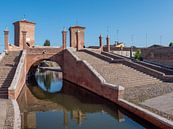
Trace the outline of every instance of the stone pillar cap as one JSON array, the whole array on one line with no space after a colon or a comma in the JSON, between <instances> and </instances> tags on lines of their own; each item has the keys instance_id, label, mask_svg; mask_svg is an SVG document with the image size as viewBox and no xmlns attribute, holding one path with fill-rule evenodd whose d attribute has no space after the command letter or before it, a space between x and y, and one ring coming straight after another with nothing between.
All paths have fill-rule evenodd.
<instances>
[{"instance_id":1,"label":"stone pillar cap","mask_svg":"<svg viewBox=\"0 0 173 129\"><path fill-rule=\"evenodd\" d=\"M27 33L27 31L22 31L22 33Z\"/></svg>"}]
</instances>

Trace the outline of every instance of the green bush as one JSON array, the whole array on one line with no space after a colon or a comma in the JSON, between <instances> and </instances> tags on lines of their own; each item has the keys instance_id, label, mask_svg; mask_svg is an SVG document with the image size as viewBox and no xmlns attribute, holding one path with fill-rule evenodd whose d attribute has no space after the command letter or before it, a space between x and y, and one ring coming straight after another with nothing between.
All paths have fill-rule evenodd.
<instances>
[{"instance_id":1,"label":"green bush","mask_svg":"<svg viewBox=\"0 0 173 129\"><path fill-rule=\"evenodd\" d=\"M141 51L140 49L137 49L134 56L136 60L142 60Z\"/></svg>"},{"instance_id":2,"label":"green bush","mask_svg":"<svg viewBox=\"0 0 173 129\"><path fill-rule=\"evenodd\" d=\"M169 47L173 47L173 42L170 42Z\"/></svg>"},{"instance_id":3,"label":"green bush","mask_svg":"<svg viewBox=\"0 0 173 129\"><path fill-rule=\"evenodd\" d=\"M45 40L44 45L45 46L50 46L50 40Z\"/></svg>"}]
</instances>

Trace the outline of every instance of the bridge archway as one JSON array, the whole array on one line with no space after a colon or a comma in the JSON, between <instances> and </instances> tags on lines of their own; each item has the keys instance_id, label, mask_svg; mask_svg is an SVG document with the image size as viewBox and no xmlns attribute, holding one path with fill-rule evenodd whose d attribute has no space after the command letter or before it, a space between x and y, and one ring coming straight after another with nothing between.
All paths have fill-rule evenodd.
<instances>
[{"instance_id":1,"label":"bridge archway","mask_svg":"<svg viewBox=\"0 0 173 129\"><path fill-rule=\"evenodd\" d=\"M63 72L64 57L63 59L63 49L61 48L57 48L51 49L53 48L48 49L48 48L46 49L37 49L37 51L34 51L36 52L29 50L31 51L27 51L26 58L26 73L28 73L31 68L35 65L40 63L41 61L46 60L56 62L61 68Z\"/></svg>"}]
</instances>

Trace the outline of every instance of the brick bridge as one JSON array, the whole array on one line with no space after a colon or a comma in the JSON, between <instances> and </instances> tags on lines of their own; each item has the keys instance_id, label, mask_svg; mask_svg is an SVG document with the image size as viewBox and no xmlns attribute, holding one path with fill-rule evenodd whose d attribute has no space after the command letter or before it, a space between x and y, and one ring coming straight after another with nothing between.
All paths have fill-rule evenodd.
<instances>
[{"instance_id":1,"label":"brick bridge","mask_svg":"<svg viewBox=\"0 0 173 129\"><path fill-rule=\"evenodd\" d=\"M44 60L50 60L56 62L61 66L63 73L63 79L67 80L99 95L113 102L118 104L128 110L133 112L137 115L141 116L145 119L150 121L154 124L160 127L165 127L165 123L163 121L158 124L158 120L160 122L156 116L148 115L149 114L125 100L137 102L142 101L146 98L150 98L161 95L164 93L167 93L173 91L169 85L169 84L163 82L173 81L173 70L164 68L151 64L144 62L137 62L125 57L117 55L110 51L110 40L108 36L106 39L106 44L107 46L105 51L103 51L103 47L102 36L99 37L99 42L100 44L98 49L94 49L84 48L84 27L76 26L70 28L70 48L66 48L66 37L67 31L62 31L62 47L38 47L34 46L34 40L33 36L34 30L34 23L26 21L20 21L14 24L16 28L20 28L21 30L15 29L15 46L9 44L8 39L8 30L4 31L5 52L1 54L0 59L0 70L2 73L0 76L0 97L3 97L13 99L17 99L22 89L25 84L29 70L35 65ZM27 32L25 29L28 28Z\"/></svg>"}]
</instances>

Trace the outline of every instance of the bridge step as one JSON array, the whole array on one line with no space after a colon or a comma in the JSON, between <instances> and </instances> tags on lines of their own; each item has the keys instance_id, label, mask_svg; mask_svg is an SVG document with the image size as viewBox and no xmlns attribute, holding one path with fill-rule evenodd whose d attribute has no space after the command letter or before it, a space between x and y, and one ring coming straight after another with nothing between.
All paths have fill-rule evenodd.
<instances>
[{"instance_id":1,"label":"bridge step","mask_svg":"<svg viewBox=\"0 0 173 129\"><path fill-rule=\"evenodd\" d=\"M98 72L104 77L107 82L118 85L121 85L128 88L129 87L134 87L144 85L156 84L161 82L160 80L152 77L153 76L147 75L145 74L132 68L127 66L120 63L110 63L93 55L90 53L89 53L82 51L77 51L79 52L74 52L80 59L85 60L94 67L97 72Z\"/></svg>"},{"instance_id":2,"label":"bridge step","mask_svg":"<svg viewBox=\"0 0 173 129\"><path fill-rule=\"evenodd\" d=\"M1 61L0 64L0 74L1 72L0 77L0 98L8 98L8 89L11 84L12 80L13 80L16 69L20 58L21 52L19 51L14 51L8 52Z\"/></svg>"}]
</instances>

